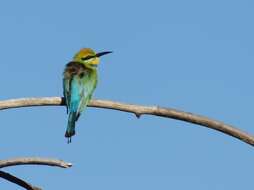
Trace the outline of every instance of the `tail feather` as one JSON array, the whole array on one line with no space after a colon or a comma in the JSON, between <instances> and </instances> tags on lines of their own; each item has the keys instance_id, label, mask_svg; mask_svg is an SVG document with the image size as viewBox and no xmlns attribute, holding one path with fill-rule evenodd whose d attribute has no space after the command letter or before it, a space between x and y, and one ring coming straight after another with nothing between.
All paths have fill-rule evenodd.
<instances>
[{"instance_id":1,"label":"tail feather","mask_svg":"<svg viewBox=\"0 0 254 190\"><path fill-rule=\"evenodd\" d=\"M68 121L67 130L66 128L65 137L69 138L68 139L68 143L72 142L71 141L71 137L75 135L75 128L76 116L76 112L70 112L69 114Z\"/></svg>"}]
</instances>

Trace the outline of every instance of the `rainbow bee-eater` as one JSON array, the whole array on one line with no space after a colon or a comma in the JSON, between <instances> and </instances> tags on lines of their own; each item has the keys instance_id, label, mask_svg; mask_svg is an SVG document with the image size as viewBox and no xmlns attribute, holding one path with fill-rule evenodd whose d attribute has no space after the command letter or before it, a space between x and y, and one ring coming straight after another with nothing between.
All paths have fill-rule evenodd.
<instances>
[{"instance_id":1,"label":"rainbow bee-eater","mask_svg":"<svg viewBox=\"0 0 254 190\"><path fill-rule=\"evenodd\" d=\"M63 75L63 91L67 107L68 121L67 127L65 135L68 139L68 143L72 142L71 141L71 137L75 134L75 123L78 119L83 110L86 108L89 102L96 87L98 75L97 74L97 67L99 63L99 57L112 52L108 51L99 53L95 53L92 49L88 48L82 48L73 58L73 60L66 65Z\"/></svg>"}]
</instances>

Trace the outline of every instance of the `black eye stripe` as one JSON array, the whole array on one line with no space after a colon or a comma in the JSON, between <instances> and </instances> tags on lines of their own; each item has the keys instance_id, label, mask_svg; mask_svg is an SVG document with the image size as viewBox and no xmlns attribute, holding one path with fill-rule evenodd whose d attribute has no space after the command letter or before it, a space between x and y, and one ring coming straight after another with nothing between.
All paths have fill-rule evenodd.
<instances>
[{"instance_id":1,"label":"black eye stripe","mask_svg":"<svg viewBox=\"0 0 254 190\"><path fill-rule=\"evenodd\" d=\"M96 55L91 55L81 58L83 60L88 60L92 58L96 57Z\"/></svg>"}]
</instances>

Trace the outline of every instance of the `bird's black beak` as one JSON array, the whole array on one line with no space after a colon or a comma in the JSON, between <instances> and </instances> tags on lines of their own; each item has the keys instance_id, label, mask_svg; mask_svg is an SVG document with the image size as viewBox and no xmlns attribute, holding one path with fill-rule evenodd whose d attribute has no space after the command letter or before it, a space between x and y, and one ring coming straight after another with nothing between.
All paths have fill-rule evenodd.
<instances>
[{"instance_id":1,"label":"bird's black beak","mask_svg":"<svg viewBox=\"0 0 254 190\"><path fill-rule=\"evenodd\" d=\"M113 52L111 51L104 51L106 52L101 52L96 54L96 57L99 57Z\"/></svg>"}]
</instances>

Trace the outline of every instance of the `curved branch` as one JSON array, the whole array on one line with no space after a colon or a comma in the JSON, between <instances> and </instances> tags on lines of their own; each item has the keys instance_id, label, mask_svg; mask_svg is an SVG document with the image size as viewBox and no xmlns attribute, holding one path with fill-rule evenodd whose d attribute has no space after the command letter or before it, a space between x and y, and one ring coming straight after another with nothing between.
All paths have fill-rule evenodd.
<instances>
[{"instance_id":1,"label":"curved branch","mask_svg":"<svg viewBox=\"0 0 254 190\"><path fill-rule=\"evenodd\" d=\"M24 165L40 165L55 166L63 168L68 168L72 166L72 164L70 163L68 163L62 160L52 159L47 158L31 157L26 157L22 158L17 158L4 160L0 160L0 168L9 167L9 166Z\"/></svg>"},{"instance_id":2,"label":"curved branch","mask_svg":"<svg viewBox=\"0 0 254 190\"><path fill-rule=\"evenodd\" d=\"M23 158L19 158L3 160L0 160L0 168L19 165L40 165L55 166L63 168L68 168L72 166L72 164L70 163L65 162L61 160L44 158L34 157L25 157ZM2 171L0 171L0 177L18 185L28 190L41 190L40 188L33 186L25 181L10 174Z\"/></svg>"},{"instance_id":3,"label":"curved branch","mask_svg":"<svg viewBox=\"0 0 254 190\"><path fill-rule=\"evenodd\" d=\"M28 190L41 190L41 188L36 187L28 183L21 179L6 172L0 171L0 177L6 180L16 184Z\"/></svg>"},{"instance_id":4,"label":"curved branch","mask_svg":"<svg viewBox=\"0 0 254 190\"><path fill-rule=\"evenodd\" d=\"M163 108L156 106L145 106L129 104L104 100L91 100L89 104L90 107L93 107L111 109L133 113L138 117L144 114L150 115L154 115L183 121L199 125L219 131L236 138L244 142L254 146L254 138L253 136L234 127L212 119L202 116L190 113L169 108ZM24 107L35 106L50 106L65 105L64 98L58 97L44 97L40 98L29 98L15 99L0 101L0 110L12 108Z\"/></svg>"}]
</instances>

